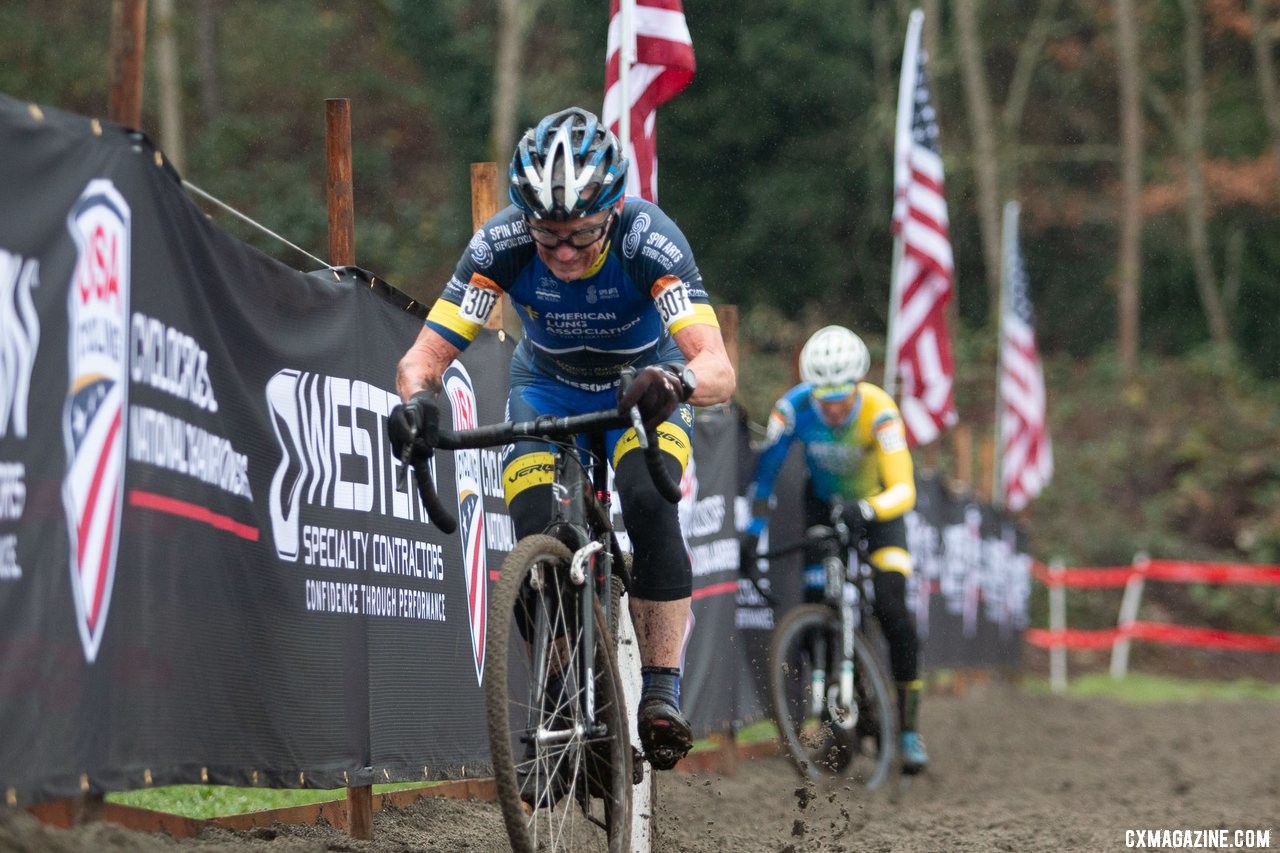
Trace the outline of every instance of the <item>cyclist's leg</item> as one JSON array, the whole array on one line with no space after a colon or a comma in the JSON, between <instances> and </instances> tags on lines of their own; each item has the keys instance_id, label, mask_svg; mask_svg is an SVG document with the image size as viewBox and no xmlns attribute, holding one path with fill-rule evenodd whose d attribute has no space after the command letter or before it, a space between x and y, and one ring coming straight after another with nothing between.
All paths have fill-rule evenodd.
<instances>
[{"instance_id":1,"label":"cyclist's leg","mask_svg":"<svg viewBox=\"0 0 1280 853\"><path fill-rule=\"evenodd\" d=\"M900 517L889 521L870 523L867 530L870 561L874 569L875 613L889 645L890 664L898 690L898 720L904 769L910 772L918 771L928 763L928 757L918 733L918 714L922 686L918 666L919 643L914 620L906 605L906 581L912 570L912 561L906 546L906 522Z\"/></svg>"},{"instance_id":2,"label":"cyclist's leg","mask_svg":"<svg viewBox=\"0 0 1280 853\"><path fill-rule=\"evenodd\" d=\"M658 769L672 768L692 745L692 730L680 710L680 675L692 586L692 570L679 525L678 508L661 496L649 475L633 429L612 438L615 481L620 495L622 512L634 553L631 611L641 655L643 683L639 714L640 739L651 764ZM678 482L691 454L692 409L683 404L658 429L658 442L670 473Z\"/></svg>"}]
</instances>

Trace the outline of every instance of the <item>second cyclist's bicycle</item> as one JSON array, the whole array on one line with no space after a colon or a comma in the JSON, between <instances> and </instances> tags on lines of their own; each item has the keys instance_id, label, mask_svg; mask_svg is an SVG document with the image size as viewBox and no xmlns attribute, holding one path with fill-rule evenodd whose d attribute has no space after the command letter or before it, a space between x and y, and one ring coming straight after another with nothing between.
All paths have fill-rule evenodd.
<instances>
[{"instance_id":1,"label":"second cyclist's bicycle","mask_svg":"<svg viewBox=\"0 0 1280 853\"><path fill-rule=\"evenodd\" d=\"M633 749L617 656L620 597L629 585L630 555L622 552L611 524L605 433L633 425L658 490L673 503L680 499L679 487L664 468L654 434L646 432L635 409L624 415L613 410L451 431L441 428L437 412L429 411L414 446L414 476L430 520L447 533L457 526L435 492L429 459L435 450L494 447L530 439L546 442L553 450L553 519L544 532L522 538L506 558L491 598L486 643L485 701L491 753L498 799L511 845L514 851L593 850L628 853L632 850L632 792L644 782L643 763Z\"/></svg>"},{"instance_id":2,"label":"second cyclist's bicycle","mask_svg":"<svg viewBox=\"0 0 1280 853\"><path fill-rule=\"evenodd\" d=\"M831 524L810 527L802 540L767 551L760 558L775 558L817 545L825 550L823 603L803 604L789 610L774 629L769 656L768 673L770 705L783 747L801 774L812 779L840 776L851 778L867 788L876 789L889 778L895 759L895 705L872 635L871 570L862 538L853 536L844 519L843 506L833 507Z\"/></svg>"}]
</instances>

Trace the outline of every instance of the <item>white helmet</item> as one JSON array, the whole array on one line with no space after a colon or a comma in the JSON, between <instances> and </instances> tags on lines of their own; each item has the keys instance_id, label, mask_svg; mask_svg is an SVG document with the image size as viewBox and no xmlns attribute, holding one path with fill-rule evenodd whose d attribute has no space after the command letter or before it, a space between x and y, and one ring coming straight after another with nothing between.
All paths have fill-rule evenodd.
<instances>
[{"instance_id":1,"label":"white helmet","mask_svg":"<svg viewBox=\"0 0 1280 853\"><path fill-rule=\"evenodd\" d=\"M870 354L864 342L853 332L842 326L830 325L816 331L805 344L800 354L799 367L802 380L817 387L853 385L865 378L870 366Z\"/></svg>"}]
</instances>

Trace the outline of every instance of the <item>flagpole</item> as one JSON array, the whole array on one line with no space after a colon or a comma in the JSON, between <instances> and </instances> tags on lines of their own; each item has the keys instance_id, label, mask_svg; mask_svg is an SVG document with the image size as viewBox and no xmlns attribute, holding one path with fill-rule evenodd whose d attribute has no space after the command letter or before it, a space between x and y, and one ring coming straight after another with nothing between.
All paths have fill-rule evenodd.
<instances>
[{"instance_id":1,"label":"flagpole","mask_svg":"<svg viewBox=\"0 0 1280 853\"><path fill-rule=\"evenodd\" d=\"M619 134L622 150L629 159L633 159L628 152L630 144L631 128L630 68L636 63L637 54L634 14L635 0L620 0L621 29L619 47L618 85L619 89Z\"/></svg>"},{"instance_id":2,"label":"flagpole","mask_svg":"<svg viewBox=\"0 0 1280 853\"><path fill-rule=\"evenodd\" d=\"M993 437L994 441L992 499L994 509L1001 510L1004 504L1004 496L1001 482L1003 471L1003 432L1002 423L1003 401L1001 382L1004 372L1004 316L1012 271L1010 261L1016 249L1017 231L1020 206L1017 201L1008 201L1004 207L1002 229L1001 283L997 309L997 363L995 405L995 413L993 421Z\"/></svg>"},{"instance_id":3,"label":"flagpole","mask_svg":"<svg viewBox=\"0 0 1280 853\"><path fill-rule=\"evenodd\" d=\"M898 276L904 252L904 241L899 234L894 239L891 266L891 276L884 371L883 388L892 398L896 398L897 350L895 339L897 321L899 294Z\"/></svg>"},{"instance_id":4,"label":"flagpole","mask_svg":"<svg viewBox=\"0 0 1280 853\"><path fill-rule=\"evenodd\" d=\"M896 225L898 207L906 202L896 195L906 184L910 145L912 105L916 83L920 37L924 16L922 10L914 9L910 14L902 61L895 136L894 166L895 186L894 208ZM884 390L892 397L896 397L897 369L897 348L895 338L901 292L900 275L905 247L901 226L895 235L891 265L890 299L884 372Z\"/></svg>"}]
</instances>

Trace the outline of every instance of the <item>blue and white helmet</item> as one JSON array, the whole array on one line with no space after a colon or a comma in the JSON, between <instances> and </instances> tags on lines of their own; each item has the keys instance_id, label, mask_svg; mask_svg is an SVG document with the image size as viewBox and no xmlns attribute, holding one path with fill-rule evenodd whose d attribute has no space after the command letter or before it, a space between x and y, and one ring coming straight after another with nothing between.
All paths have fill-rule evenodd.
<instances>
[{"instance_id":1,"label":"blue and white helmet","mask_svg":"<svg viewBox=\"0 0 1280 853\"><path fill-rule=\"evenodd\" d=\"M530 217L539 220L562 221L588 216L607 209L621 198L625 190L628 162L623 155L618 139L594 114L581 108L571 107L543 118L535 127L527 130L517 145L511 162L509 194L510 200Z\"/></svg>"}]
</instances>

